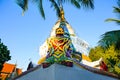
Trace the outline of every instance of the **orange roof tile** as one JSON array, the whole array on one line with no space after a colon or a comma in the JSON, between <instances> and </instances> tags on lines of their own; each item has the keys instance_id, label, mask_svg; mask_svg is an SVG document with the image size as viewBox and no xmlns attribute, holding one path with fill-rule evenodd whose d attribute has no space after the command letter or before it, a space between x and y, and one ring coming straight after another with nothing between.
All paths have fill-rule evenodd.
<instances>
[{"instance_id":1,"label":"orange roof tile","mask_svg":"<svg viewBox=\"0 0 120 80\"><path fill-rule=\"evenodd\" d=\"M0 78L4 79L3 80L7 78L12 72L14 72L15 67L18 74L19 76L22 72L22 69L16 68L16 65L14 64L5 63L4 62L3 67L1 71L3 73L0 74Z\"/></svg>"},{"instance_id":2,"label":"orange roof tile","mask_svg":"<svg viewBox=\"0 0 120 80\"><path fill-rule=\"evenodd\" d=\"M19 76L22 72L22 69L18 69L17 67L17 72Z\"/></svg>"},{"instance_id":3,"label":"orange roof tile","mask_svg":"<svg viewBox=\"0 0 120 80\"><path fill-rule=\"evenodd\" d=\"M5 78L9 75L7 74L1 74L1 76L2 80L7 79Z\"/></svg>"},{"instance_id":4,"label":"orange roof tile","mask_svg":"<svg viewBox=\"0 0 120 80\"><path fill-rule=\"evenodd\" d=\"M83 54L82 53L82 57L83 59L91 62L91 59L87 56Z\"/></svg>"},{"instance_id":5,"label":"orange roof tile","mask_svg":"<svg viewBox=\"0 0 120 80\"><path fill-rule=\"evenodd\" d=\"M2 72L8 73L12 73L14 71L15 67L15 65L13 64L4 63L3 68L1 71Z\"/></svg>"}]
</instances>

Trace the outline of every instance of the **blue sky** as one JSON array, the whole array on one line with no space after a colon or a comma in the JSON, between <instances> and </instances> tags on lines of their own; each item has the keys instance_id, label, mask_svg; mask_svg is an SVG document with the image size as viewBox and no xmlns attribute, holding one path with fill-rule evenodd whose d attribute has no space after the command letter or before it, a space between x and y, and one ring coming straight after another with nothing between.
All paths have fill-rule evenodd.
<instances>
[{"instance_id":1,"label":"blue sky","mask_svg":"<svg viewBox=\"0 0 120 80\"><path fill-rule=\"evenodd\" d=\"M15 2L15 0L0 0L0 38L1 38L3 43L8 46L9 51L10 49L11 54L10 54L12 57L9 63L13 63L13 64L17 62L18 67L23 68L21 69L26 70L26 68L29 62L30 57L31 59L34 63L37 63L39 59L39 47L49 36L51 30L53 26L57 20L57 17L55 12L53 8L50 8L50 4L49 4L48 0L44 0L44 7L46 18L45 20L42 18L36 5L34 3L34 5L30 3L29 5L29 9L25 14L24 16L20 15L22 14L22 10ZM89 43L91 47L93 47L97 45L97 43L100 39L100 35L108 31L115 30L119 29L119 26L117 24L113 23L105 22L105 19L112 17L113 18L117 18L116 14L113 13L113 6L116 6L116 0L95 0L94 5L95 3L95 9L93 10L86 10L88 9L83 10L83 8L79 9L77 9L73 6L72 6L68 3L64 4L65 16L66 19L73 28L78 36L82 39L83 39Z\"/></svg>"}]
</instances>

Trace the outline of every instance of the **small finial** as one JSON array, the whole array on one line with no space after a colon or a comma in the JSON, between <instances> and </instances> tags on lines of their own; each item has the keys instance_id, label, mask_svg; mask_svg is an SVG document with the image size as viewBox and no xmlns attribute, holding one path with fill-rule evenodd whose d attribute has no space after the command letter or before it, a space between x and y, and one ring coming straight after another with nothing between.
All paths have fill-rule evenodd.
<instances>
[{"instance_id":1,"label":"small finial","mask_svg":"<svg viewBox=\"0 0 120 80\"><path fill-rule=\"evenodd\" d=\"M60 10L60 15L61 21L65 21L64 15L64 11L62 7Z\"/></svg>"}]
</instances>

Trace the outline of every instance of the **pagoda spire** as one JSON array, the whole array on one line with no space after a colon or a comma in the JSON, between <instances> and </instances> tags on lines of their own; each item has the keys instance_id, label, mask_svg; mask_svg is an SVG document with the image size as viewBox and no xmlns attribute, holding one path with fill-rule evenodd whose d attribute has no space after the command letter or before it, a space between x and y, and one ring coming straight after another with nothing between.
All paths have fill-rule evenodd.
<instances>
[{"instance_id":1,"label":"pagoda spire","mask_svg":"<svg viewBox=\"0 0 120 80\"><path fill-rule=\"evenodd\" d=\"M62 0L59 0L59 4L60 14L60 19L61 21L65 21L64 12L63 5L62 4Z\"/></svg>"},{"instance_id":2,"label":"pagoda spire","mask_svg":"<svg viewBox=\"0 0 120 80\"><path fill-rule=\"evenodd\" d=\"M61 21L65 21L64 12L63 8L61 6L60 9L60 19Z\"/></svg>"}]
</instances>

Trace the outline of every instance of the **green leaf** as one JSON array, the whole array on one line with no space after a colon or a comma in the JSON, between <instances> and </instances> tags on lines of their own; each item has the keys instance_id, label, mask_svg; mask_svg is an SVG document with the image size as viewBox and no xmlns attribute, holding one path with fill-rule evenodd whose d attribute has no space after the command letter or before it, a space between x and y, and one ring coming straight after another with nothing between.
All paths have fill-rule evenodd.
<instances>
[{"instance_id":1,"label":"green leaf","mask_svg":"<svg viewBox=\"0 0 120 80\"><path fill-rule=\"evenodd\" d=\"M39 8L39 10L43 18L45 19L44 8L43 10L42 0L39 0L38 6Z\"/></svg>"},{"instance_id":2,"label":"green leaf","mask_svg":"<svg viewBox=\"0 0 120 80\"><path fill-rule=\"evenodd\" d=\"M116 7L112 7L115 9L113 10L115 13L119 13L120 15L120 8Z\"/></svg>"},{"instance_id":3,"label":"green leaf","mask_svg":"<svg viewBox=\"0 0 120 80\"><path fill-rule=\"evenodd\" d=\"M94 9L94 0L77 0L81 3L81 7L82 6L85 8L89 8Z\"/></svg>"},{"instance_id":4,"label":"green leaf","mask_svg":"<svg viewBox=\"0 0 120 80\"><path fill-rule=\"evenodd\" d=\"M0 43L0 71L2 69L2 65L5 64L3 63L11 59L10 52L7 47L8 46L5 46L1 41Z\"/></svg>"},{"instance_id":5,"label":"green leaf","mask_svg":"<svg viewBox=\"0 0 120 80\"><path fill-rule=\"evenodd\" d=\"M109 18L104 21L112 21L119 22L120 24L120 20L119 19Z\"/></svg>"},{"instance_id":6,"label":"green leaf","mask_svg":"<svg viewBox=\"0 0 120 80\"><path fill-rule=\"evenodd\" d=\"M60 9L56 1L55 0L51 0L49 1L53 4L51 5L55 7L54 8L56 11L57 16L60 17Z\"/></svg>"},{"instance_id":7,"label":"green leaf","mask_svg":"<svg viewBox=\"0 0 120 80\"><path fill-rule=\"evenodd\" d=\"M98 45L104 47L106 49L110 48L109 47L109 46L114 45L116 50L119 50L120 48L120 44L119 46L120 42L120 30L114 30L116 31L111 31L107 32L102 35L101 36L101 40L98 41Z\"/></svg>"},{"instance_id":8,"label":"green leaf","mask_svg":"<svg viewBox=\"0 0 120 80\"><path fill-rule=\"evenodd\" d=\"M26 11L28 8L28 0L16 0L16 3L24 10L22 11Z\"/></svg>"},{"instance_id":9,"label":"green leaf","mask_svg":"<svg viewBox=\"0 0 120 80\"><path fill-rule=\"evenodd\" d=\"M71 0L71 2L76 8L80 8L80 6L79 2L75 0Z\"/></svg>"}]
</instances>

